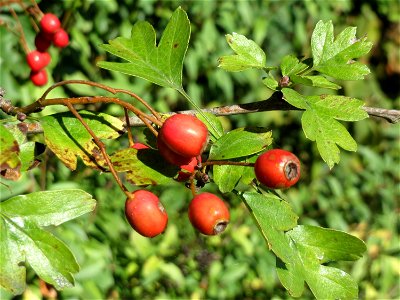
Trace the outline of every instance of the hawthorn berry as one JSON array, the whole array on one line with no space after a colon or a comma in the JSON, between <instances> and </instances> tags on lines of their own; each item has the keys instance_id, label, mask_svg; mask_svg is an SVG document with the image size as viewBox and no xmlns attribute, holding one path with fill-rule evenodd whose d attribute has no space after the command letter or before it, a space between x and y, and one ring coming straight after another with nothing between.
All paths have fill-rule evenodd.
<instances>
[{"instance_id":1,"label":"hawthorn berry","mask_svg":"<svg viewBox=\"0 0 400 300\"><path fill-rule=\"evenodd\" d=\"M227 206L220 198L213 194L208 192L204 192L195 196L192 200L189 206L188 213L189 219L192 225L199 231L203 234L208 235L216 235L222 233L226 228L229 223L230 218L230 214Z\"/></svg>"},{"instance_id":2,"label":"hawthorn berry","mask_svg":"<svg viewBox=\"0 0 400 300\"><path fill-rule=\"evenodd\" d=\"M46 13L42 18L40 21L40 26L42 30L46 33L52 34L59 30L61 26L61 23L58 17L55 15L51 13Z\"/></svg>"},{"instance_id":3,"label":"hawthorn berry","mask_svg":"<svg viewBox=\"0 0 400 300\"><path fill-rule=\"evenodd\" d=\"M187 165L190 163L193 158L194 157L185 157L171 150L163 141L163 140L158 138L157 141L157 147L161 155L168 163L178 166Z\"/></svg>"},{"instance_id":4,"label":"hawthorn berry","mask_svg":"<svg viewBox=\"0 0 400 300\"><path fill-rule=\"evenodd\" d=\"M300 177L300 160L292 153L282 149L272 149L260 155L255 162L254 169L257 180L269 188L276 189L288 188L296 183Z\"/></svg>"},{"instance_id":5,"label":"hawthorn berry","mask_svg":"<svg viewBox=\"0 0 400 300\"><path fill-rule=\"evenodd\" d=\"M39 32L36 36L34 42L37 50L41 52L45 52L50 46L52 41L49 39L48 35L44 34L43 32Z\"/></svg>"},{"instance_id":6,"label":"hawthorn berry","mask_svg":"<svg viewBox=\"0 0 400 300\"><path fill-rule=\"evenodd\" d=\"M63 29L61 28L53 34L52 40L53 44L57 47L62 48L66 47L69 43L69 36L67 32Z\"/></svg>"},{"instance_id":7,"label":"hawthorn berry","mask_svg":"<svg viewBox=\"0 0 400 300\"><path fill-rule=\"evenodd\" d=\"M186 157L195 157L201 154L208 142L208 131L205 124L195 116L184 114L175 114L168 118L164 123L160 129L157 140L161 139L168 148L179 155Z\"/></svg>"},{"instance_id":8,"label":"hawthorn berry","mask_svg":"<svg viewBox=\"0 0 400 300\"><path fill-rule=\"evenodd\" d=\"M168 216L162 204L154 193L146 190L136 190L126 199L125 206L125 214L128 221L133 229L143 236L148 237L154 237L164 232L168 222Z\"/></svg>"},{"instance_id":9,"label":"hawthorn berry","mask_svg":"<svg viewBox=\"0 0 400 300\"><path fill-rule=\"evenodd\" d=\"M47 73L45 69L42 69L38 71L31 71L30 75L30 79L34 85L38 86L42 86L46 84L48 80L47 75Z\"/></svg>"},{"instance_id":10,"label":"hawthorn berry","mask_svg":"<svg viewBox=\"0 0 400 300\"><path fill-rule=\"evenodd\" d=\"M42 69L47 66L50 62L51 61L51 57L49 53L45 52L41 52L37 50L34 50L27 54L26 59L29 66L32 71L36 72Z\"/></svg>"}]
</instances>

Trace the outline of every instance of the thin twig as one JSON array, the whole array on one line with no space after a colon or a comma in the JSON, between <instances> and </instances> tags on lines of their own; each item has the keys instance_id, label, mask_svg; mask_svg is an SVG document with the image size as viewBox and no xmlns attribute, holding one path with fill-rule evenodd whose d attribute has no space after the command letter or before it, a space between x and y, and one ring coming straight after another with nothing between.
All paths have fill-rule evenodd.
<instances>
[{"instance_id":1,"label":"thin twig","mask_svg":"<svg viewBox=\"0 0 400 300\"><path fill-rule=\"evenodd\" d=\"M161 118L157 111L156 111L144 100L140 97L134 93L130 91L122 89L115 89L106 85L99 83L91 81L83 80L64 80L66 81L61 81L54 84L47 89L44 93L38 100L37 102L42 103L49 93L54 89L60 86L71 84L82 84L91 86L99 88L107 91L113 94L122 93L126 94L136 99L146 107L156 119L153 118L152 123L157 124L155 125L161 126L162 124ZM134 112L140 119L140 115L147 116L137 108ZM123 102L122 100L119 101Z\"/></svg>"},{"instance_id":2,"label":"thin twig","mask_svg":"<svg viewBox=\"0 0 400 300\"><path fill-rule=\"evenodd\" d=\"M70 110L74 115L82 124L92 137L94 142L100 150L109 168L109 169L117 183L121 189L126 195L129 198L130 194L126 187L123 184L114 168L108 155L106 152L104 145L87 124L69 101L65 101L65 104Z\"/></svg>"},{"instance_id":3,"label":"thin twig","mask_svg":"<svg viewBox=\"0 0 400 300\"><path fill-rule=\"evenodd\" d=\"M130 147L132 147L134 144L133 136L132 135L128 112L128 111L125 107L124 109L124 113L125 117L126 127L128 135L128 139Z\"/></svg>"}]
</instances>

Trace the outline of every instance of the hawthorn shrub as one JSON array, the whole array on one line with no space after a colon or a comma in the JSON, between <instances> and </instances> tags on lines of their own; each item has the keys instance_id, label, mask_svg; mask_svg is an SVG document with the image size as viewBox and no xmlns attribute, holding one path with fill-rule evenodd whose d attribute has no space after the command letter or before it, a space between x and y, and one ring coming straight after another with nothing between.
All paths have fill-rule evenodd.
<instances>
[{"instance_id":1,"label":"hawthorn shrub","mask_svg":"<svg viewBox=\"0 0 400 300\"><path fill-rule=\"evenodd\" d=\"M334 30L333 21L316 21L310 37L308 56L284 55L275 63L269 62L269 51L246 35L231 31L226 37L227 48L218 57L218 84L225 97L236 98L223 84L233 84L231 79L251 71L266 100L245 104L204 109L195 88L184 83L184 61L194 59L188 50L192 27L185 9L179 7L170 12L168 22L158 38L152 24L146 21L135 21L130 33L115 37L99 47L105 51L96 65L119 83L114 85L83 77L67 78L45 86L36 101L23 106L8 100L8 87L1 91L1 108L7 115L1 125L2 153L1 171L5 187L16 195L4 198L0 205L2 219L1 286L13 295L26 293L26 282L37 282L43 296L48 297L60 291L68 298L69 293L92 298L141 296L147 293L161 297L263 297L276 294L285 297L284 290L293 297L340 298L358 298L359 284L366 263L366 221L372 217L361 196L369 186L363 184L362 177L352 177L348 193L341 190L341 172L334 174L344 161L356 172L360 171L357 154L344 154L339 149L355 152L359 147L353 135L362 136L361 124L369 123L368 116L379 116L397 122L399 111L376 109L365 105L355 92L345 96L337 92L349 81L365 81L371 72L362 59L370 53L372 44L366 36L356 37L356 26ZM268 173L274 166L283 185L269 186L253 172L258 160L278 147L289 148L300 157L288 164L273 155L268 166ZM152 101L146 89L132 89L122 74L138 77L133 83L148 81L164 91L163 102L168 102L171 89L176 100L180 94L183 107L194 109L176 114L166 114L162 103ZM270 123L243 118L226 126L218 115L240 114L269 115L271 110L288 111L289 120L297 125L292 128L271 131ZM11 180L24 187L24 174L33 172L37 166L44 166L41 176L53 183L42 182L41 190L26 194L23 187L20 193ZM360 146L361 153L373 170L374 152ZM395 194L383 194L384 210L391 209ZM30 10L20 4L20 8L39 20L42 14L36 5ZM397 162L388 155L387 163L375 168L383 173ZM97 254L84 254L80 240L86 240ZM103 290L92 286L85 277L99 277ZM115 272L101 272L102 268L120 259ZM64 223L91 211L95 212L90 218ZM178 122L172 129L163 129L176 115ZM275 189L287 186L293 177L299 183L289 189ZM72 90L75 95L55 94L62 88ZM367 254L378 257L380 248L371 248ZM17 30L25 28L14 11ZM189 228L190 221L201 233L214 237L206 237ZM109 241L106 247L87 237ZM397 136L389 125L387 140ZM49 174L45 165L49 160L55 171ZM78 178L74 182L66 180L72 171ZM196 121L192 131L190 121L186 121L186 114ZM232 242L240 247L239 254L228 245ZM103 263L85 274L98 259ZM68 111L47 111L63 105ZM387 227L395 230L396 222L392 219ZM277 279L282 290L273 292ZM118 214L103 212L109 206ZM79 34L73 31L72 40L79 40ZM365 284L365 295L374 289ZM353 261L354 269L341 261ZM97 111L100 106L111 106L102 112ZM128 221L137 232L127 230ZM319 220L319 214L327 214L326 220ZM297 138L301 143L284 143ZM334 204L329 205L330 197L337 199ZM187 67L188 79L194 73ZM136 199L133 195L141 193L145 196ZM195 204L189 205L191 197L197 200ZM347 219L357 224L348 227ZM82 282L74 287L75 277ZM259 234L250 232L258 226ZM348 203L358 204L351 210ZM94 181L100 188L90 187ZM116 4L109 4L111 13ZM308 165L317 158L319 163ZM238 280L242 285L232 287ZM348 130L353 123L354 132ZM150 240L141 236L156 237ZM125 220L123 210L126 200Z\"/></svg>"}]
</instances>

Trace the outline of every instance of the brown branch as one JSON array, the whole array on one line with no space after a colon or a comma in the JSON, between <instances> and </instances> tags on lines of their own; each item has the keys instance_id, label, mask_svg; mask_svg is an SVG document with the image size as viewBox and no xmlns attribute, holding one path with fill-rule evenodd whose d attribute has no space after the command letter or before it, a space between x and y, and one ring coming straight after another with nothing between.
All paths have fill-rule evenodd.
<instances>
[{"instance_id":1,"label":"brown branch","mask_svg":"<svg viewBox=\"0 0 400 300\"><path fill-rule=\"evenodd\" d=\"M229 115L253 113L267 111L273 111L278 110L282 111L293 110L299 110L299 109L289 104L281 98L280 93L274 93L269 99L261 101L243 104L239 104L217 107L209 109L203 109L203 111L211 113L217 116L224 116ZM382 118L393 124L397 123L400 119L400 110L393 110L371 107L362 107L370 116ZM103 102L111 102L110 99L119 100L118 98L114 98L97 96L98 97L87 97L71 98L72 104L75 104L74 101L81 101L80 104L93 103L94 98L101 100ZM2 98L0 93L0 109L10 115L15 115L17 111L16 109L10 109L11 103ZM143 120L135 116L129 118L130 126L135 127L144 126ZM30 123L28 131L30 133L39 133L43 131L39 123ZM185 110L187 111L171 112L169 114L181 113L190 114L196 114L197 110ZM64 97L59 99L51 99L43 100L55 103L64 101ZM154 120L148 119L151 123ZM17 113L22 113L20 109ZM126 118L120 118L123 120Z\"/></svg>"}]
</instances>

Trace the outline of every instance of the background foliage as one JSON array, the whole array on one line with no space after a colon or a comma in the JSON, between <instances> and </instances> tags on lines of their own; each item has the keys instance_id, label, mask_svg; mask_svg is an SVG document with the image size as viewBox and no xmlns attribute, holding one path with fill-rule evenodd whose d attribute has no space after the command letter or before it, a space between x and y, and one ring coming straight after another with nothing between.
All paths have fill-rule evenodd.
<instances>
[{"instance_id":1,"label":"background foliage","mask_svg":"<svg viewBox=\"0 0 400 300\"><path fill-rule=\"evenodd\" d=\"M169 89L162 89L145 81L97 68L95 62L106 59L106 53L98 46L117 36L129 36L132 24L139 20L147 20L161 33L172 13L180 4L188 14L193 29L184 68L184 87L200 106L212 106L265 100L271 93L261 84L258 72L228 73L217 68L217 57L231 52L225 40L225 34L236 32L251 38L266 50L268 65L278 65L285 54L310 55L309 43L311 32L318 20L332 20L337 33L347 26L357 26L359 37L366 33L375 46L365 59L372 71L365 81L345 83L345 88L337 93L365 100L368 106L399 109L399 80L400 73L399 50L400 10L398 1L165 1L76 1L39 2L41 9L63 17L71 37L71 45L59 52L53 48L51 68L54 82L66 79L89 79L120 88L130 89L148 101L158 110L164 112L190 108L178 93ZM76 286L58 293L61 298L99 299L104 298L218 298L281 299L289 297L277 279L274 269L275 257L268 252L264 241L244 206L236 198L229 201L232 217L231 224L223 235L209 238L198 235L189 225L186 213L190 192L179 184L152 188L159 195L171 217L165 235L149 240L134 233L124 218L124 196L109 175L86 169L80 161L76 171L71 172L50 153L45 153L41 167L16 182L5 182L10 188L0 184L1 200L20 194L46 189L82 188L99 201L95 214L83 216L54 229L54 234L71 247L82 269L76 276ZM283 147L296 153L302 161L303 172L301 182L283 194L300 216L299 223L317 225L343 230L362 238L369 250L363 258L352 264L341 263L341 267L360 282L360 297L369 299L398 298L400 294L398 283L400 266L398 230L400 226L398 215L399 187L399 125L390 125L384 121L368 119L348 126L359 146L358 153L341 152L341 161L331 172L318 154L314 144L303 137L298 112L265 112L221 118L226 129L249 125L268 127L273 133L275 146ZM43 90L32 85L28 77L29 71L16 37L0 26L0 86L4 87L15 105L26 105L40 96ZM69 86L52 92L52 96L100 95L101 91L81 86ZM28 272L29 286L24 295L40 296L37 277ZM124 113L118 108L111 105L86 108L116 115ZM22 18L26 37L33 49L34 32L27 19ZM108 145L109 152L128 145L125 138ZM64 111L63 107L47 107L42 114ZM140 127L132 130L139 141L143 137ZM215 186L209 185L204 189L215 191ZM2 291L1 299L11 298ZM31 138L40 141L43 137L39 135ZM312 297L308 291L303 297Z\"/></svg>"}]
</instances>

